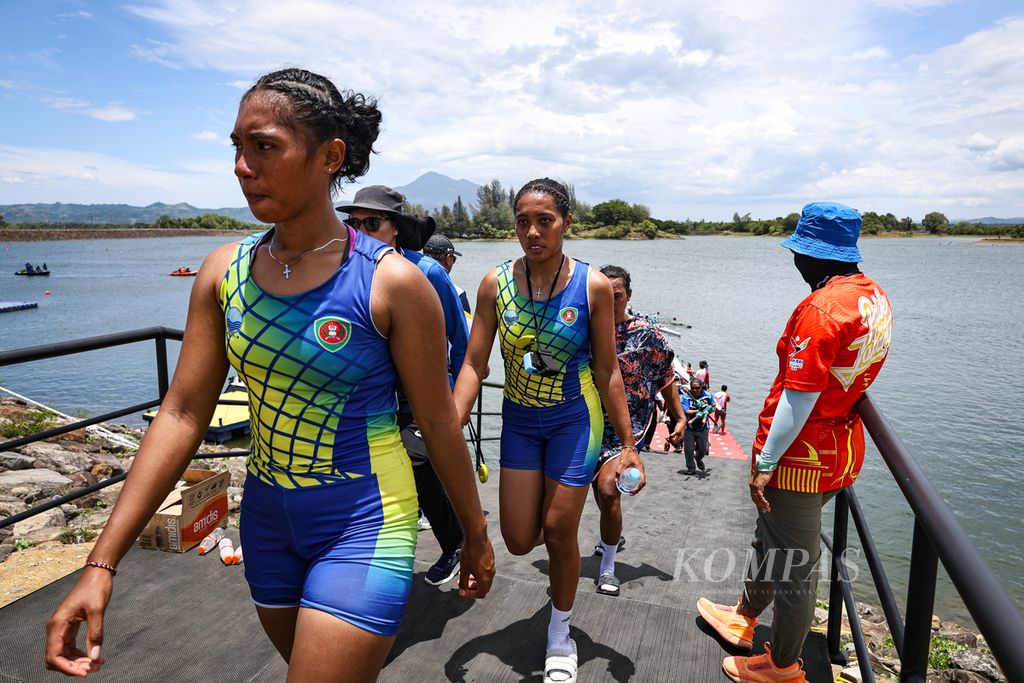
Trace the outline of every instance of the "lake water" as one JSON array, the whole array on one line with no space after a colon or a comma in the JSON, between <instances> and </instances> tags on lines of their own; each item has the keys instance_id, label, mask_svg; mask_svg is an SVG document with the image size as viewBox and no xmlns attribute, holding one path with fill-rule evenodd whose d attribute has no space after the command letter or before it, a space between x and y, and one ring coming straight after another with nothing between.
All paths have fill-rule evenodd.
<instances>
[{"instance_id":1,"label":"lake water","mask_svg":"<svg viewBox=\"0 0 1024 683\"><path fill-rule=\"evenodd\" d=\"M895 311L894 341L886 366L870 392L1018 604L1024 604L1024 541L1019 529L1024 509L1018 483L1024 451L1021 411L1024 406L1024 390L1018 376L1024 356L1024 244L981 244L969 239L864 239L864 270L886 289ZM744 447L749 448L761 404L777 368L773 347L792 309L809 291L775 238L699 237L676 241L581 241L567 243L567 253L597 266L612 263L626 267L633 276L633 308L659 315L666 324L677 318L683 336L670 338L681 358L694 364L707 359L714 385L727 384L733 398L728 424ZM181 264L197 268L205 255L227 237L0 243L0 300L39 301L39 310L0 314L0 351L156 325L183 327L192 279L166 276ZM69 412L96 414L157 396L153 344L148 343L0 369L0 384ZM909 509L883 462L872 451L856 487L891 579L901 595L906 581L912 525ZM497 263L520 253L516 243L464 243L452 276L473 296L483 274ZM943 618L967 620L965 611L949 584L939 587L936 610ZM24 262L48 262L50 278L14 277ZM501 380L501 362L493 362L494 379ZM862 582L861 596L869 598L869 585Z\"/></svg>"}]
</instances>

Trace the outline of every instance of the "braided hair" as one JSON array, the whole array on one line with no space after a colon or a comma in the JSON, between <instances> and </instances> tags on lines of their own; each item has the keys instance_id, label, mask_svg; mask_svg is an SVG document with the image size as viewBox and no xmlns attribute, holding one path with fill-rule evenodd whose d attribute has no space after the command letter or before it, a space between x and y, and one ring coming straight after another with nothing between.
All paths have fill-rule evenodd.
<instances>
[{"instance_id":1,"label":"braided hair","mask_svg":"<svg viewBox=\"0 0 1024 683\"><path fill-rule=\"evenodd\" d=\"M564 185L557 181L549 178L542 178L532 180L525 184L514 197L513 208L517 207L521 197L528 193L539 193L549 195L564 219L571 212L571 202L568 191Z\"/></svg>"},{"instance_id":2,"label":"braided hair","mask_svg":"<svg viewBox=\"0 0 1024 683\"><path fill-rule=\"evenodd\" d=\"M288 104L276 108L283 124L306 136L311 153L323 143L336 138L343 140L346 146L343 163L331 178L331 192L337 191L345 180L353 182L368 171L373 145L379 135L382 116L377 106L376 100L350 90L339 91L333 83L325 77L300 68L287 68L263 75L242 97L240 106L245 104L252 96L262 93L275 93L283 98Z\"/></svg>"}]
</instances>

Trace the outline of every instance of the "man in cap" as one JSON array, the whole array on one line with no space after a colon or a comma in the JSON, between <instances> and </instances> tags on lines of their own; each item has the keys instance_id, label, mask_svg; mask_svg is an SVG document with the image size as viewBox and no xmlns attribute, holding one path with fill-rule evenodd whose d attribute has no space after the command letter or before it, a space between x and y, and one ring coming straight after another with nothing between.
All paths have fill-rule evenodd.
<instances>
[{"instance_id":1,"label":"man in cap","mask_svg":"<svg viewBox=\"0 0 1024 683\"><path fill-rule=\"evenodd\" d=\"M750 650L758 615L774 601L774 616L765 655L725 658L723 671L734 681L763 683L806 681L799 657L813 619L816 595L822 507L841 489L853 484L862 466L865 446L863 426L854 406L875 379L887 356L892 334L891 304L880 286L857 269L862 258L857 245L861 221L858 212L841 204L820 202L806 205L793 235L781 244L793 252L795 265L813 292L795 308L776 348L780 367L760 415L754 442L750 494L759 511L744 591L735 606L718 605L702 597L696 604L701 615L727 643Z\"/></svg>"},{"instance_id":2,"label":"man in cap","mask_svg":"<svg viewBox=\"0 0 1024 683\"><path fill-rule=\"evenodd\" d=\"M439 234L434 234L428 239L423 248L423 252L437 261L445 268L450 275L457 258L463 255L456 250L449 237ZM467 317L471 315L470 301L466 292L456 284L455 286Z\"/></svg>"},{"instance_id":3,"label":"man in cap","mask_svg":"<svg viewBox=\"0 0 1024 683\"><path fill-rule=\"evenodd\" d=\"M442 306L449 351L449 377L452 387L462 365L468 341L468 327L458 294L445 268L435 260L418 252L433 229L433 220L402 214L405 196L391 188L380 184L359 189L351 203L336 209L349 215L346 222L362 232L390 245L422 271L437 293ZM425 574L424 579L429 585L440 585L455 577L459 573L461 550L464 538L461 526L441 483L429 461L429 455L404 393L399 386L398 424L404 445L412 462L420 507L442 551L441 557Z\"/></svg>"}]
</instances>

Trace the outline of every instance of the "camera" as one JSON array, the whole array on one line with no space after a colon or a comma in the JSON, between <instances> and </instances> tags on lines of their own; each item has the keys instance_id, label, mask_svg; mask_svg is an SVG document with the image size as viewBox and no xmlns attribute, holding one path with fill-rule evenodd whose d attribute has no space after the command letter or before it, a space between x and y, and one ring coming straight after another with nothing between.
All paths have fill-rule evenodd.
<instances>
[{"instance_id":1,"label":"camera","mask_svg":"<svg viewBox=\"0 0 1024 683\"><path fill-rule=\"evenodd\" d=\"M548 377L557 375L559 371L558 365L552 353L545 349L535 348L525 353L523 359L523 365L526 372L531 375L535 375L541 377Z\"/></svg>"}]
</instances>

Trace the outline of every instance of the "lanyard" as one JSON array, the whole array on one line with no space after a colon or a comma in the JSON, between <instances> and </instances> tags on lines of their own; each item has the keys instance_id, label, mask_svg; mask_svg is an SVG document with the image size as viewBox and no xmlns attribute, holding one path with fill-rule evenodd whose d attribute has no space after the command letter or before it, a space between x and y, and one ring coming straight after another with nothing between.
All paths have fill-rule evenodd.
<instances>
[{"instance_id":1,"label":"lanyard","mask_svg":"<svg viewBox=\"0 0 1024 683\"><path fill-rule=\"evenodd\" d=\"M528 293L531 306L531 325L535 331L534 342L535 348L539 348L539 338L540 330L537 324L536 311L536 307L534 303L532 291L532 281L527 258L523 257L525 273L528 283ZM559 276L566 259L564 253L552 281L547 300L545 300L541 320L541 325L546 318L546 311L551 298Z\"/></svg>"}]
</instances>

